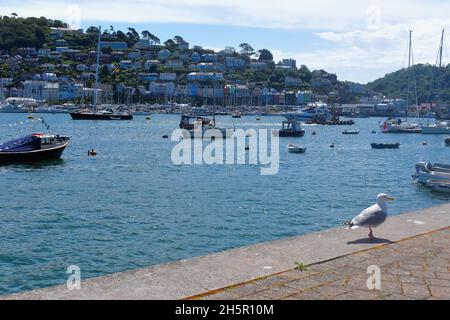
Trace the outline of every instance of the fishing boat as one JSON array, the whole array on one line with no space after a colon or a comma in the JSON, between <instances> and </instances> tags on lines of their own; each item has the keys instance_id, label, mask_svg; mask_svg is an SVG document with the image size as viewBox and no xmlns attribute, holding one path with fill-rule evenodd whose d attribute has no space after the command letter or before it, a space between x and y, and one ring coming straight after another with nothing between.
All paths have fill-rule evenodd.
<instances>
[{"instance_id":1,"label":"fishing boat","mask_svg":"<svg viewBox=\"0 0 450 320\"><path fill-rule=\"evenodd\" d=\"M374 149L398 149L400 147L400 143L372 143L371 146Z\"/></svg>"},{"instance_id":2,"label":"fishing boat","mask_svg":"<svg viewBox=\"0 0 450 320\"><path fill-rule=\"evenodd\" d=\"M400 119L388 118L385 122L380 124L380 128L382 133L405 133L418 134L422 133L422 129L420 124L409 122L407 118L405 122ZM407 93L406 106L407 113L406 115L408 118L408 113L410 105L410 74L412 73L411 68L414 62L413 60L412 43L412 30L409 33L409 49L408 72L408 76L407 85L408 89ZM415 76L414 79L414 89L415 105L418 106L418 101L417 86ZM418 118L419 108L416 108Z\"/></svg>"},{"instance_id":3,"label":"fishing boat","mask_svg":"<svg viewBox=\"0 0 450 320\"><path fill-rule=\"evenodd\" d=\"M300 137L305 135L305 131L302 127L300 123L300 122L294 120L292 121L284 121L282 125L282 129L278 131L280 137Z\"/></svg>"},{"instance_id":4,"label":"fishing boat","mask_svg":"<svg viewBox=\"0 0 450 320\"><path fill-rule=\"evenodd\" d=\"M65 148L69 145L70 139L69 137L64 137L57 135L39 133L30 135L1 144L0 145L0 163L6 163L10 164L17 163L27 163L48 160L56 160L60 158Z\"/></svg>"},{"instance_id":5,"label":"fishing boat","mask_svg":"<svg viewBox=\"0 0 450 320\"><path fill-rule=\"evenodd\" d=\"M412 178L417 179L418 183L426 184L427 181L432 180L446 181L450 182L450 172L442 171L434 171L436 170L431 171L425 169L425 170L421 171Z\"/></svg>"},{"instance_id":6,"label":"fishing boat","mask_svg":"<svg viewBox=\"0 0 450 320\"><path fill-rule=\"evenodd\" d=\"M360 133L360 131L358 130L346 130L342 132L342 134L347 135L356 135Z\"/></svg>"},{"instance_id":7,"label":"fishing boat","mask_svg":"<svg viewBox=\"0 0 450 320\"><path fill-rule=\"evenodd\" d=\"M302 154L306 152L307 148L301 147L297 145L293 144L289 144L287 147L289 152L292 153Z\"/></svg>"},{"instance_id":8,"label":"fishing boat","mask_svg":"<svg viewBox=\"0 0 450 320\"><path fill-rule=\"evenodd\" d=\"M86 109L80 109L70 113L71 118L74 120L133 120L133 115L127 112L123 113L119 113L114 111L110 109L106 110L97 110L99 81L100 52L101 32L101 27L99 27L98 41L97 46L97 58L96 65L95 84L93 98L94 102L91 108Z\"/></svg>"}]
</instances>

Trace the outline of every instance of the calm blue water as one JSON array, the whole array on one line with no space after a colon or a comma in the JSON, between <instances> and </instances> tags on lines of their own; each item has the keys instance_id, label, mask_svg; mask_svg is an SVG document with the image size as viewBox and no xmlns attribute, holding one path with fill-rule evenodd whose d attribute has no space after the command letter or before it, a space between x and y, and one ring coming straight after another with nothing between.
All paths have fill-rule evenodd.
<instances>
[{"instance_id":1,"label":"calm blue water","mask_svg":"<svg viewBox=\"0 0 450 320\"><path fill-rule=\"evenodd\" d=\"M360 119L351 129L361 129L359 136L341 135L345 127L307 126L305 138L281 139L280 172L275 176L261 176L259 166L204 165L200 166L173 166L169 156L175 143L162 139L162 135L171 133L178 126L179 116L155 115L150 122L139 116L132 122L111 122L71 121L68 115L44 115L54 132L72 136L73 142L63 155L63 161L52 165L20 166L0 166L0 294L10 293L64 283L67 276L65 272L69 265L79 265L84 278L137 268L271 240L294 236L337 226L374 202L376 195L384 191L399 199L390 207L393 214L449 202L449 197L432 194L411 181L415 163L422 160L450 163L450 148L445 146L443 136L371 134L380 119ZM29 124L9 125L26 120L26 115L0 114L1 141L5 141L21 134L42 130L39 126L31 128ZM253 116L235 120L237 128L276 128L281 124L282 118L267 117L257 122ZM371 142L401 142L400 150L370 150ZM293 140L309 148L305 155L288 154L284 148ZM218 117L219 125L232 127L231 117ZM97 158L89 158L86 151L93 147L100 153ZM335 150L328 147L332 143L336 144ZM424 140L429 141L427 146L421 145ZM317 136L310 135L313 130L317 131Z\"/></svg>"}]
</instances>

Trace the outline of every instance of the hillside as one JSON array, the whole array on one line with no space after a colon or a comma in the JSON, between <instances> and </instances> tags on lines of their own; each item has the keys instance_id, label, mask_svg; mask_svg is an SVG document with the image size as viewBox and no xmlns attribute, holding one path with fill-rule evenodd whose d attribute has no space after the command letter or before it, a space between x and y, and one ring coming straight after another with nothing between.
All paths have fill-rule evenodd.
<instances>
[{"instance_id":1,"label":"hillside","mask_svg":"<svg viewBox=\"0 0 450 320\"><path fill-rule=\"evenodd\" d=\"M432 91L432 100L450 100L450 65L444 68L440 68L426 64L419 64L412 67L409 71L406 69L402 69L393 73L388 74L384 77L367 84L367 89L391 97L405 97L408 91L408 81L410 86L410 97L411 101L415 101L414 92L414 79L416 79L417 88L419 103L426 103L430 101L430 94Z\"/></svg>"}]
</instances>

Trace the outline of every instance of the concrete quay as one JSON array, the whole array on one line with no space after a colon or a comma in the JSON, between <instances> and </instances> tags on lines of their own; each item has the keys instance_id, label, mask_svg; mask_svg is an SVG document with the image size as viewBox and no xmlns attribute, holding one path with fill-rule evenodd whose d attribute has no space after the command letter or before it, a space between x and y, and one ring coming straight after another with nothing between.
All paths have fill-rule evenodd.
<instances>
[{"instance_id":1,"label":"concrete quay","mask_svg":"<svg viewBox=\"0 0 450 320\"><path fill-rule=\"evenodd\" d=\"M101 300L118 299L122 300L227 299L371 299L450 299L450 203L442 206L417 211L390 217L384 225L374 231L378 238L374 240L367 239L367 229L349 230L337 228L297 237L239 248L196 258L83 280L81 290L67 290L66 284L2 297L0 299L41 300L67 299L72 300ZM367 290L367 267L372 265L379 266L381 270L381 290Z\"/></svg>"}]
</instances>

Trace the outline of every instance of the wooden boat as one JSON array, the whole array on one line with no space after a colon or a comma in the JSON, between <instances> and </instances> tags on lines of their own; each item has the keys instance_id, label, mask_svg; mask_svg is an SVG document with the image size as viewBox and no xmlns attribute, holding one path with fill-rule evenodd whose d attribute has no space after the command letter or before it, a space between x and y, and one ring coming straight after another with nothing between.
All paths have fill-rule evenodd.
<instances>
[{"instance_id":1,"label":"wooden boat","mask_svg":"<svg viewBox=\"0 0 450 320\"><path fill-rule=\"evenodd\" d=\"M289 152L292 153L296 153L301 154L305 153L307 149L294 144L289 144L287 147Z\"/></svg>"},{"instance_id":2,"label":"wooden boat","mask_svg":"<svg viewBox=\"0 0 450 320\"><path fill-rule=\"evenodd\" d=\"M49 160L56 160L60 158L63 152L70 142L70 137L62 137L58 135L42 134L33 134L21 138L10 141L0 145L0 163L14 164L15 163L26 163Z\"/></svg>"},{"instance_id":3,"label":"wooden boat","mask_svg":"<svg viewBox=\"0 0 450 320\"><path fill-rule=\"evenodd\" d=\"M400 143L390 143L392 144L384 143L372 143L371 146L374 149L398 149L400 147Z\"/></svg>"}]
</instances>

